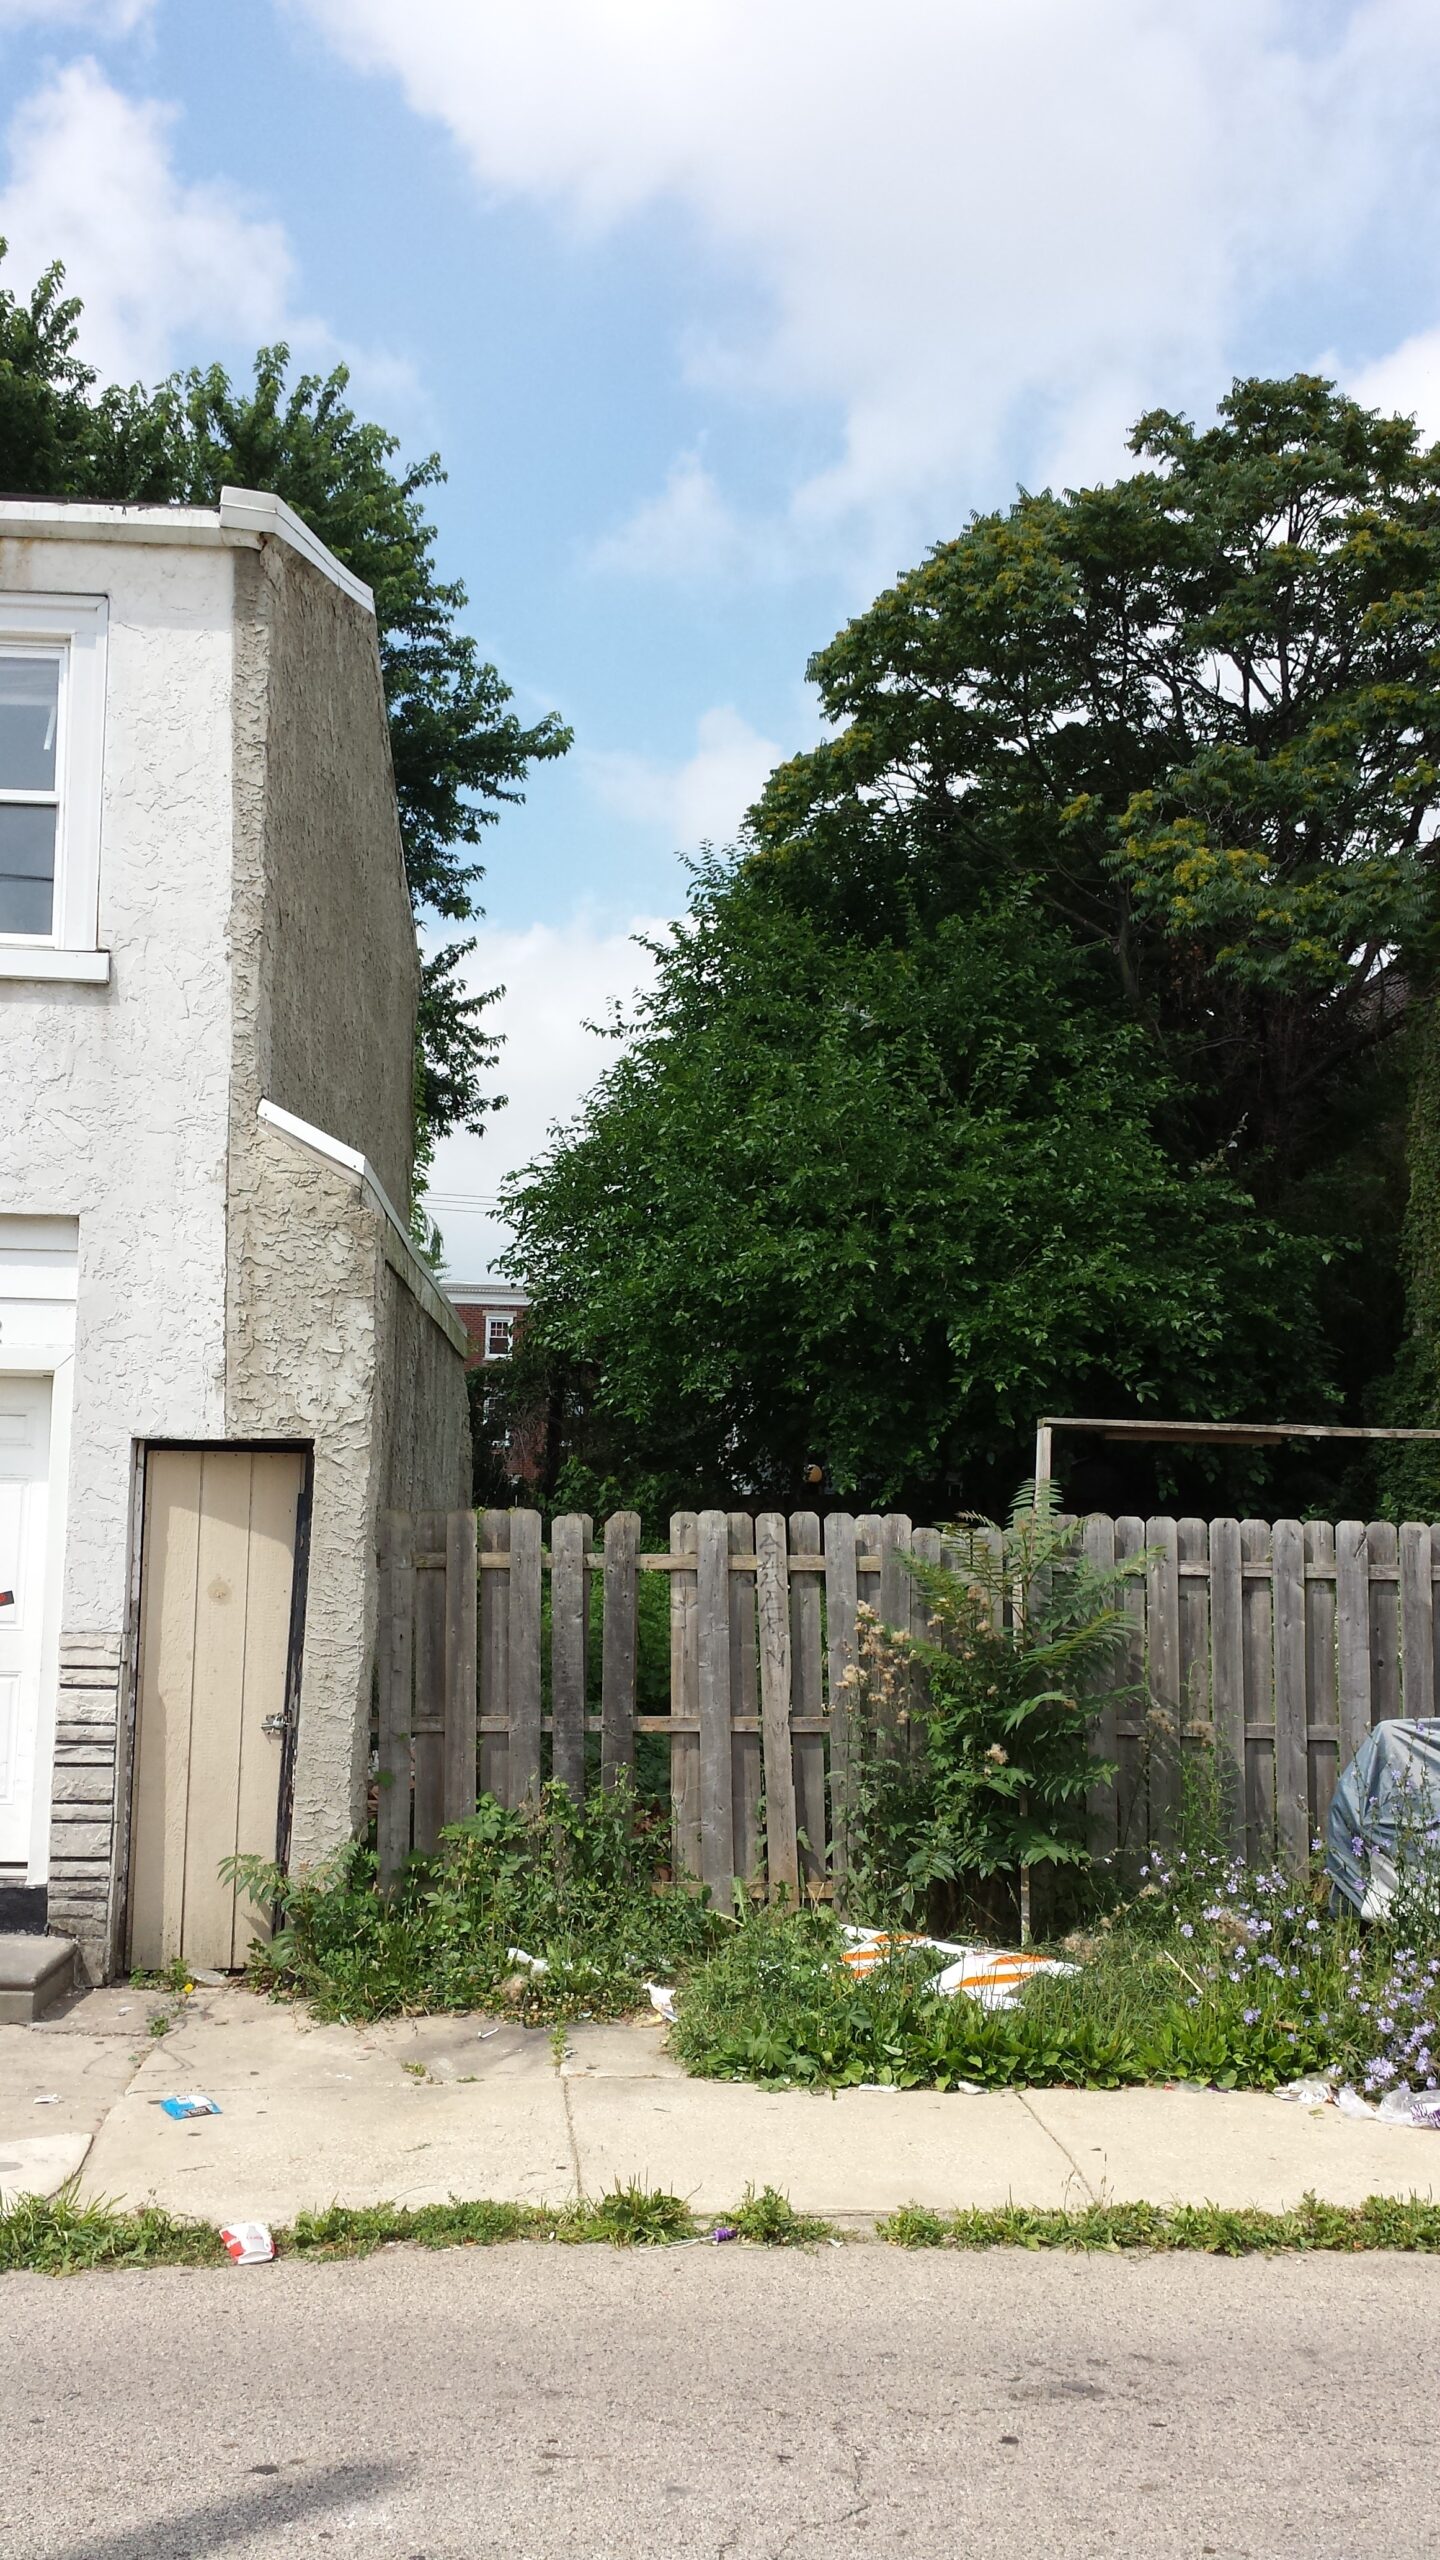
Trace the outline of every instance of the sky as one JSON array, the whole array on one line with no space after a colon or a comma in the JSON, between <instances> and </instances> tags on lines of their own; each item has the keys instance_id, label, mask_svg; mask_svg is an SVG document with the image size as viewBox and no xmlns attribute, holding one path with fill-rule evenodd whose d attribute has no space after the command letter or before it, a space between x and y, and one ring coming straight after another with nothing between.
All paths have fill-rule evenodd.
<instances>
[{"instance_id":1,"label":"sky","mask_svg":"<svg viewBox=\"0 0 1440 2560\"><path fill-rule=\"evenodd\" d=\"M1423 0L872 0L0 0L0 277L17 291L58 255L87 307L82 349L107 377L150 379L193 360L245 368L256 345L284 336L307 367L351 366L356 404L450 472L434 503L441 568L469 589L468 622L527 717L559 709L577 742L490 831L474 986L503 985L505 1112L441 1145L431 1181L452 1274L479 1278L505 1245L486 1202L571 1113L609 1055L595 1029L648 971L637 942L684 907L687 856L731 840L770 768L821 734L806 658L928 547L1022 486L1069 485L1125 470L1128 426L1156 404L1206 417L1235 374L1317 369L1440 433L1440 7Z\"/></svg>"}]
</instances>

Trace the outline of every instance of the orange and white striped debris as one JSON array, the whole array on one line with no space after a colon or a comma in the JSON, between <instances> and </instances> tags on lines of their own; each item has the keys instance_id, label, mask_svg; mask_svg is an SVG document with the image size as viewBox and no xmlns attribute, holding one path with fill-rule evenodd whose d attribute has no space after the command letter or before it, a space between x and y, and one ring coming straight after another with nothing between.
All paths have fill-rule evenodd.
<instances>
[{"instance_id":1,"label":"orange and white striped debris","mask_svg":"<svg viewBox=\"0 0 1440 2560\"><path fill-rule=\"evenodd\" d=\"M848 1927L843 1932L846 1943L841 1960L854 1975L864 1977L893 1952L909 1948L929 1949L948 1960L932 1978L930 1988L947 1997L961 1991L989 2010L1014 2007L1026 1982L1037 1973L1072 1974L1078 1969L1075 1965L1026 1950L1004 1950L985 1945L945 1942L921 1935Z\"/></svg>"}]
</instances>

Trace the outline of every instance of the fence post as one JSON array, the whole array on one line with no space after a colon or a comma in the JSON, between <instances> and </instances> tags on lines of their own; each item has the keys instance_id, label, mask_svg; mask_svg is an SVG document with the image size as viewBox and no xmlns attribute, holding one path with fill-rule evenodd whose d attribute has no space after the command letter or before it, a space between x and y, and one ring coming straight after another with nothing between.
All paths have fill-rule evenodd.
<instances>
[{"instance_id":1,"label":"fence post","mask_svg":"<svg viewBox=\"0 0 1440 2560\"><path fill-rule=\"evenodd\" d=\"M719 1907L729 1908L736 1868L731 1725L730 1588L728 1525L724 1512L708 1509L698 1517L697 1635L696 1690L698 1718L700 1873Z\"/></svg>"},{"instance_id":2,"label":"fence post","mask_svg":"<svg viewBox=\"0 0 1440 2560\"><path fill-rule=\"evenodd\" d=\"M604 1547L601 1774L603 1786L613 1786L621 1769L633 1769L637 1634L637 1566L640 1520L635 1512L613 1513L605 1524Z\"/></svg>"},{"instance_id":3,"label":"fence post","mask_svg":"<svg viewBox=\"0 0 1440 2560\"><path fill-rule=\"evenodd\" d=\"M414 1779L414 1846L417 1853L428 1854L436 1848L443 1819L446 1637L445 1514L427 1510L414 1516L415 1554L432 1560L414 1567L414 1711L412 1722Z\"/></svg>"},{"instance_id":4,"label":"fence post","mask_svg":"<svg viewBox=\"0 0 1440 2560\"><path fill-rule=\"evenodd\" d=\"M762 1856L761 1810L763 1791L762 1735L750 1728L759 1716L756 1585L755 1564L737 1569L734 1558L755 1556L755 1525L751 1516L741 1511L727 1514L727 1542L732 1560L729 1571L729 1672L730 1688L733 1846L733 1874L748 1886L760 1872ZM746 1719L746 1730L734 1730L734 1719Z\"/></svg>"},{"instance_id":5,"label":"fence post","mask_svg":"<svg viewBox=\"0 0 1440 2560\"><path fill-rule=\"evenodd\" d=\"M792 1661L792 1714L817 1721L823 1712L822 1599L819 1571L803 1569L793 1574L789 1593ZM828 1837L825 1744L824 1734L794 1734L792 1756L797 1812L797 1846L802 1877L807 1885L821 1885L827 1870ZM789 1521L790 1551L795 1555L821 1555L820 1521L814 1512L796 1512Z\"/></svg>"},{"instance_id":6,"label":"fence post","mask_svg":"<svg viewBox=\"0 0 1440 2560\"><path fill-rule=\"evenodd\" d=\"M1226 1846L1232 1855L1243 1856L1246 1842L1247 1778L1245 1724L1244 1621L1240 1523L1231 1517L1212 1520L1209 1531L1213 1712L1217 1770L1221 1784Z\"/></svg>"},{"instance_id":7,"label":"fence post","mask_svg":"<svg viewBox=\"0 0 1440 2560\"><path fill-rule=\"evenodd\" d=\"M1429 1524L1404 1523L1399 1530L1399 1584L1402 1652L1403 1714L1407 1719L1428 1720L1436 1713L1433 1649L1433 1598L1431 1536Z\"/></svg>"},{"instance_id":8,"label":"fence post","mask_svg":"<svg viewBox=\"0 0 1440 2560\"><path fill-rule=\"evenodd\" d=\"M1241 1522L1243 1637L1247 1770L1247 1856L1251 1864L1271 1864L1275 1855L1275 1807L1273 1617L1273 1593L1269 1574L1244 1575L1244 1565L1270 1566L1270 1525L1262 1520L1248 1519Z\"/></svg>"},{"instance_id":9,"label":"fence post","mask_svg":"<svg viewBox=\"0 0 1440 2560\"><path fill-rule=\"evenodd\" d=\"M1117 1846L1117 1800L1115 1776L1117 1710L1113 1694L1104 1696L1090 1726L1090 1755L1095 1761L1111 1763L1111 1775L1093 1780L1086 1793L1088 1847L1092 1857L1099 1861L1112 1856ZM1089 1567L1099 1574L1113 1571L1115 1560L1115 1523L1105 1515L1088 1515L1083 1522L1080 1547Z\"/></svg>"},{"instance_id":10,"label":"fence post","mask_svg":"<svg viewBox=\"0 0 1440 2560\"><path fill-rule=\"evenodd\" d=\"M1149 1755L1150 1795L1150 1837L1152 1845L1168 1849L1174 1841L1179 1784L1182 1712L1179 1653L1178 1525L1173 1518L1153 1517L1146 1522L1145 1541L1151 1552L1147 1576L1147 1627L1149 1682L1152 1699L1169 1722L1172 1739L1152 1748Z\"/></svg>"},{"instance_id":11,"label":"fence post","mask_svg":"<svg viewBox=\"0 0 1440 2560\"><path fill-rule=\"evenodd\" d=\"M551 1612L552 1774L579 1804L585 1794L587 1665L588 1661L588 1574L586 1558L592 1535L592 1521L582 1514L556 1518L551 1535Z\"/></svg>"},{"instance_id":12,"label":"fence post","mask_svg":"<svg viewBox=\"0 0 1440 2560\"><path fill-rule=\"evenodd\" d=\"M699 1610L696 1568L692 1565L683 1569L672 1567L669 1577L670 1653L670 1716L695 1721L699 1714ZM700 1739L697 1733L672 1735L670 1747L670 1774L673 1867L676 1875L702 1876L703 1836ZM698 1539L698 1514L682 1510L671 1515L669 1530L671 1557L695 1556Z\"/></svg>"},{"instance_id":13,"label":"fence post","mask_svg":"<svg viewBox=\"0 0 1440 2560\"><path fill-rule=\"evenodd\" d=\"M413 1659L413 1580L409 1515L385 1510L380 1521L380 1605L377 1845L381 1885L392 1883L409 1853L412 1791L411 1742Z\"/></svg>"},{"instance_id":14,"label":"fence post","mask_svg":"<svg viewBox=\"0 0 1440 2560\"><path fill-rule=\"evenodd\" d=\"M1369 1631L1369 1562L1365 1526L1358 1521L1343 1521L1337 1524L1337 1672L1339 1695L1339 1758L1342 1768L1354 1755L1371 1726L1370 1636Z\"/></svg>"},{"instance_id":15,"label":"fence post","mask_svg":"<svg viewBox=\"0 0 1440 2560\"><path fill-rule=\"evenodd\" d=\"M1274 1653L1277 1845L1281 1858L1297 1873L1304 1867L1308 1854L1309 1831L1304 1534L1299 1521L1281 1520L1274 1524L1272 1543L1272 1574L1274 1593Z\"/></svg>"},{"instance_id":16,"label":"fence post","mask_svg":"<svg viewBox=\"0 0 1440 2560\"><path fill-rule=\"evenodd\" d=\"M1307 1756L1307 1804L1311 1825L1322 1837L1336 1778L1338 1734L1336 1641L1336 1534L1333 1524L1308 1522L1304 1529L1306 1569L1305 1612Z\"/></svg>"},{"instance_id":17,"label":"fence post","mask_svg":"<svg viewBox=\"0 0 1440 2560\"><path fill-rule=\"evenodd\" d=\"M849 1854L848 1824L851 1765L853 1685L846 1676L857 1659L857 1621L856 1522L847 1515L829 1514L823 1527L826 1564L826 1627L828 1654L832 1868L837 1897L848 1875Z\"/></svg>"},{"instance_id":18,"label":"fence post","mask_svg":"<svg viewBox=\"0 0 1440 2560\"><path fill-rule=\"evenodd\" d=\"M790 1705L792 1671L788 1598L787 1524L783 1514L765 1513L756 1520L757 1593L765 1796L766 1861L770 1893L782 1888L797 1895L799 1882Z\"/></svg>"},{"instance_id":19,"label":"fence post","mask_svg":"<svg viewBox=\"0 0 1440 2560\"><path fill-rule=\"evenodd\" d=\"M1400 1602L1398 1584L1398 1533L1394 1523L1374 1521L1367 1524L1366 1536L1371 1572L1369 1603L1371 1691L1371 1720L1376 1723L1401 1716L1400 1643Z\"/></svg>"},{"instance_id":20,"label":"fence post","mask_svg":"<svg viewBox=\"0 0 1440 2560\"><path fill-rule=\"evenodd\" d=\"M541 1712L542 1525L539 1511L518 1506L511 1511L509 1632L510 1716L509 1790L511 1804L516 1806L538 1793L542 1779Z\"/></svg>"},{"instance_id":21,"label":"fence post","mask_svg":"<svg viewBox=\"0 0 1440 2560\"><path fill-rule=\"evenodd\" d=\"M445 1663L445 1696L443 1752L443 1818L447 1824L467 1818L475 1809L477 1790L478 1693L477 1688L478 1573L476 1516L472 1508L450 1512L446 1522Z\"/></svg>"},{"instance_id":22,"label":"fence post","mask_svg":"<svg viewBox=\"0 0 1440 2560\"><path fill-rule=\"evenodd\" d=\"M480 1702L481 1708L480 1771L481 1790L506 1805L511 1801L509 1779L509 1576L510 1512L487 1508L480 1521L480 1542L485 1556L505 1556L505 1565L480 1568ZM488 1721L498 1728L488 1734L483 1728Z\"/></svg>"}]
</instances>

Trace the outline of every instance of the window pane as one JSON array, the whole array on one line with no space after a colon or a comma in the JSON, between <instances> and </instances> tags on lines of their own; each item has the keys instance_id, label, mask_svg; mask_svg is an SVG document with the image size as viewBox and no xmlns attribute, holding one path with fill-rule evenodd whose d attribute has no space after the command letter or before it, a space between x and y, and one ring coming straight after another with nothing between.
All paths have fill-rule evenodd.
<instances>
[{"instance_id":1,"label":"window pane","mask_svg":"<svg viewBox=\"0 0 1440 2560\"><path fill-rule=\"evenodd\" d=\"M52 931L56 812L53 807L0 805L0 933L46 935Z\"/></svg>"},{"instance_id":2,"label":"window pane","mask_svg":"<svg viewBox=\"0 0 1440 2560\"><path fill-rule=\"evenodd\" d=\"M60 668L57 658L0 654L0 790L53 790L56 786L56 741Z\"/></svg>"}]
</instances>

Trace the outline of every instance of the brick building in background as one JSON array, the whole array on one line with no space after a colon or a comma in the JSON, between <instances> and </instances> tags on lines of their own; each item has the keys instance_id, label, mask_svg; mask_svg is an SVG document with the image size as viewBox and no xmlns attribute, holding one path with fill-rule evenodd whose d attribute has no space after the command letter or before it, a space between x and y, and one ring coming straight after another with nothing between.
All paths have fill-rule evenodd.
<instances>
[{"instance_id":1,"label":"brick building in background","mask_svg":"<svg viewBox=\"0 0 1440 2560\"><path fill-rule=\"evenodd\" d=\"M473 1283L445 1280L444 1290L472 1343L466 1365L469 1372L495 1373L510 1361L522 1328L529 1301L524 1288L487 1279ZM508 1418L504 1436L490 1440L497 1467L514 1484L536 1484L544 1468L544 1416ZM472 1391L472 1419L476 1443L477 1478L483 1467L481 1443L484 1432L483 1398Z\"/></svg>"}]
</instances>

